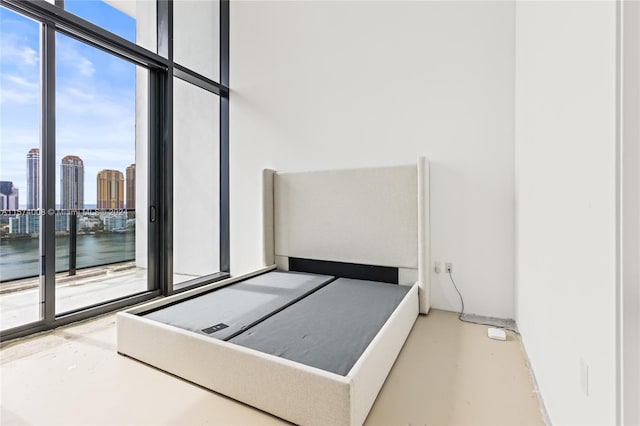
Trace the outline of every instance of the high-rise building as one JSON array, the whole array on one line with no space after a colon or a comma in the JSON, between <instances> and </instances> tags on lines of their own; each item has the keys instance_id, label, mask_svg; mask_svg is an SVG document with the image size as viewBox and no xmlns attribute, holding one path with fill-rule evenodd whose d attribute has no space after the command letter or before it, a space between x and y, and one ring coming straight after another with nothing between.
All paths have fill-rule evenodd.
<instances>
[{"instance_id":1,"label":"high-rise building","mask_svg":"<svg viewBox=\"0 0 640 426\"><path fill-rule=\"evenodd\" d=\"M9 218L9 234L28 234L35 235L40 232L40 216L37 214L21 214Z\"/></svg>"},{"instance_id":2,"label":"high-rise building","mask_svg":"<svg viewBox=\"0 0 640 426\"><path fill-rule=\"evenodd\" d=\"M12 181L0 181L0 210L19 210L19 192L18 188L14 186Z\"/></svg>"},{"instance_id":3,"label":"high-rise building","mask_svg":"<svg viewBox=\"0 0 640 426\"><path fill-rule=\"evenodd\" d=\"M63 209L84 209L84 168L83 161L77 156L69 155L62 158L60 169L60 184L61 192L60 207Z\"/></svg>"},{"instance_id":4,"label":"high-rise building","mask_svg":"<svg viewBox=\"0 0 640 426\"><path fill-rule=\"evenodd\" d=\"M136 189L136 172L135 163L126 168L126 209L135 209Z\"/></svg>"},{"instance_id":5,"label":"high-rise building","mask_svg":"<svg viewBox=\"0 0 640 426\"><path fill-rule=\"evenodd\" d=\"M35 209L40 208L39 195L39 182L40 152L38 148L32 148L27 155L27 209Z\"/></svg>"},{"instance_id":6,"label":"high-rise building","mask_svg":"<svg viewBox=\"0 0 640 426\"><path fill-rule=\"evenodd\" d=\"M121 171L106 169L99 172L97 176L97 209L120 209L124 208L124 177Z\"/></svg>"}]
</instances>

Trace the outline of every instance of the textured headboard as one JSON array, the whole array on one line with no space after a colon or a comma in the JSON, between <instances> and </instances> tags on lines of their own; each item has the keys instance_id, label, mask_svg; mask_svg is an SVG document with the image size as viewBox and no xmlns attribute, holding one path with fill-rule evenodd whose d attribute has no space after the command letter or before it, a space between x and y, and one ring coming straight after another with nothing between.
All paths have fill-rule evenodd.
<instances>
[{"instance_id":1,"label":"textured headboard","mask_svg":"<svg viewBox=\"0 0 640 426\"><path fill-rule=\"evenodd\" d=\"M415 165L288 173L264 170L264 260L266 265L277 264L280 269L288 269L289 258L298 258L398 268L398 283L408 285L418 282L420 289L420 313L427 313L429 309L429 184L428 161L421 157Z\"/></svg>"}]
</instances>

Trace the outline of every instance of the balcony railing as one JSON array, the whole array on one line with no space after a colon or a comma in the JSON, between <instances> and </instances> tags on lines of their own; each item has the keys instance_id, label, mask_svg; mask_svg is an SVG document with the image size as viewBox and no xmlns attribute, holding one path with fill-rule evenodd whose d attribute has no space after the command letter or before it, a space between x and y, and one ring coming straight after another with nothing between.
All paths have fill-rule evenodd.
<instances>
[{"instance_id":1,"label":"balcony railing","mask_svg":"<svg viewBox=\"0 0 640 426\"><path fill-rule=\"evenodd\" d=\"M0 210L0 283L39 276L40 264L40 218L46 214L55 214L56 272L67 272L72 276L80 269L135 260L135 209L95 209L67 210L59 209L51 212L22 210Z\"/></svg>"}]
</instances>

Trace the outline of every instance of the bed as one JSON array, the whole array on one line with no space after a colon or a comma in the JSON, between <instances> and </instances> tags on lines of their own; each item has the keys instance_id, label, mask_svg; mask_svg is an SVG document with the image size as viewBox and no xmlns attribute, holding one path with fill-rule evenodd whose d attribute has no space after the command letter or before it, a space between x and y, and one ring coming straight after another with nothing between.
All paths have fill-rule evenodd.
<instances>
[{"instance_id":1,"label":"bed","mask_svg":"<svg viewBox=\"0 0 640 426\"><path fill-rule=\"evenodd\" d=\"M118 352L297 424L357 425L364 422L418 315L429 312L429 228L428 162L422 157L416 164L387 167L288 173L265 170L263 174L263 225L264 267L256 271L165 298L117 314L117 348Z\"/></svg>"}]
</instances>

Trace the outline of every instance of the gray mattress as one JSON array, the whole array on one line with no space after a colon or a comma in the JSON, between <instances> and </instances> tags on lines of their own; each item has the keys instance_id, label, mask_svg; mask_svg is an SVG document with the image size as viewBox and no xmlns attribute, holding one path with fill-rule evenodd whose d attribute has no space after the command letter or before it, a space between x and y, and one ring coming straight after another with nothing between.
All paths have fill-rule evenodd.
<instances>
[{"instance_id":1,"label":"gray mattress","mask_svg":"<svg viewBox=\"0 0 640 426\"><path fill-rule=\"evenodd\" d=\"M146 318L220 339L227 339L264 317L284 307L288 304L331 281L333 277L322 275L288 272L272 271L160 309L141 315Z\"/></svg>"},{"instance_id":2,"label":"gray mattress","mask_svg":"<svg viewBox=\"0 0 640 426\"><path fill-rule=\"evenodd\" d=\"M359 280L340 278L228 341L237 344L342 375L346 375L411 288L406 286Z\"/></svg>"}]
</instances>

